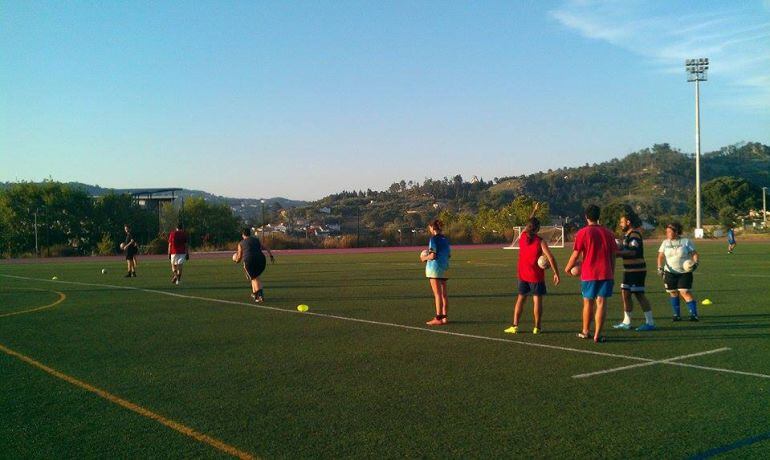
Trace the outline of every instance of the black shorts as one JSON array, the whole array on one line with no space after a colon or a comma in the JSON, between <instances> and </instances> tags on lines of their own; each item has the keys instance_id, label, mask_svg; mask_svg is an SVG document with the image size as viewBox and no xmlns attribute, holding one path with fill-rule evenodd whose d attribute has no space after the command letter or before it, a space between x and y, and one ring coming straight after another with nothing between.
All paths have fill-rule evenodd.
<instances>
[{"instance_id":1,"label":"black shorts","mask_svg":"<svg viewBox=\"0 0 770 460\"><path fill-rule=\"evenodd\" d=\"M644 293L645 289L646 271L641 271L637 272L623 272L623 279L621 285L621 290L626 290L632 292L637 292Z\"/></svg>"},{"instance_id":2,"label":"black shorts","mask_svg":"<svg viewBox=\"0 0 770 460\"><path fill-rule=\"evenodd\" d=\"M130 260L134 259L134 258L138 252L138 249L134 246L130 246L125 249L125 256L126 260Z\"/></svg>"},{"instance_id":3,"label":"black shorts","mask_svg":"<svg viewBox=\"0 0 770 460\"><path fill-rule=\"evenodd\" d=\"M545 282L528 282L519 280L518 289L520 295L535 295L539 296L546 295L547 291Z\"/></svg>"},{"instance_id":4,"label":"black shorts","mask_svg":"<svg viewBox=\"0 0 770 460\"><path fill-rule=\"evenodd\" d=\"M664 272L664 286L667 291L672 292L679 290L683 290L688 291L692 289L693 277L692 272L684 273L678 273Z\"/></svg>"},{"instance_id":5,"label":"black shorts","mask_svg":"<svg viewBox=\"0 0 770 460\"><path fill-rule=\"evenodd\" d=\"M254 279L260 276L264 271L266 267L266 259L264 256L246 260L244 260L244 268L247 274L250 279Z\"/></svg>"}]
</instances>

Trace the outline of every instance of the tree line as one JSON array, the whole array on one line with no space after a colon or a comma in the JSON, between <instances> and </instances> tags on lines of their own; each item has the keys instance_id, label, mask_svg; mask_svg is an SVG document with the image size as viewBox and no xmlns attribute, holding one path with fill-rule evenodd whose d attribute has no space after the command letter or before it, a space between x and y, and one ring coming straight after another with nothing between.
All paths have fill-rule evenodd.
<instances>
[{"instance_id":1,"label":"tree line","mask_svg":"<svg viewBox=\"0 0 770 460\"><path fill-rule=\"evenodd\" d=\"M40 183L17 183L0 190L0 257L14 257L35 255L52 256L85 255L107 255L116 253L125 236L124 225L129 224L135 238L149 253L165 253L167 233L180 221L187 227L193 247L217 246L236 240L241 223L227 205L207 203L203 198L189 198L177 205L165 205L160 209L142 206L130 195L111 192L95 198L84 189L52 181Z\"/></svg>"}]
</instances>

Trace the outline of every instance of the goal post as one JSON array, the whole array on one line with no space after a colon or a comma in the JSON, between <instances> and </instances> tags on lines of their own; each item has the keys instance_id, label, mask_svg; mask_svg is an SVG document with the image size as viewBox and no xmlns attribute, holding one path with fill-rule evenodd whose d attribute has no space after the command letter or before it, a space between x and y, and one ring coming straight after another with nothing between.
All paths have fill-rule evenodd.
<instances>
[{"instance_id":1,"label":"goal post","mask_svg":"<svg viewBox=\"0 0 770 460\"><path fill-rule=\"evenodd\" d=\"M542 226L538 232L538 235L552 248L564 248L565 240L564 226ZM525 228L524 226L515 226L513 229L513 236L512 243L508 246L506 246L502 249L520 249L519 241Z\"/></svg>"}]
</instances>

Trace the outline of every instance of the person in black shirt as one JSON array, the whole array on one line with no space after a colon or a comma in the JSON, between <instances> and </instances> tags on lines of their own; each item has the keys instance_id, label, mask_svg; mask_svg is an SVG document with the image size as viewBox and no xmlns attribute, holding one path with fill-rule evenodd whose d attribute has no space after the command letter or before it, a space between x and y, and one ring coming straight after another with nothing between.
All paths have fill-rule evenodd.
<instances>
[{"instance_id":1,"label":"person in black shirt","mask_svg":"<svg viewBox=\"0 0 770 460\"><path fill-rule=\"evenodd\" d=\"M617 255L622 258L623 266L623 278L621 289L624 311L624 317L623 321L613 326L616 329L631 330L631 313L633 309L633 296L637 299L643 311L645 318L645 323L636 328L637 331L650 331L656 329L649 301L645 294L645 281L647 272L644 254L643 240L640 229L641 221L637 214L629 206L622 213L619 219L619 227L623 231L624 236Z\"/></svg>"},{"instance_id":2,"label":"person in black shirt","mask_svg":"<svg viewBox=\"0 0 770 460\"><path fill-rule=\"evenodd\" d=\"M127 273L124 277L136 277L136 267L137 263L136 256L138 252L138 246L131 233L130 226L125 223L124 228L126 235L125 241L121 244L121 248L125 251L125 256L127 264Z\"/></svg>"},{"instance_id":3,"label":"person in black shirt","mask_svg":"<svg viewBox=\"0 0 770 460\"><path fill-rule=\"evenodd\" d=\"M264 271L266 267L266 259L263 250L268 252L271 262L274 263L275 259L269 248L263 246L257 238L251 236L251 230L245 227L242 232L242 241L239 242L236 253L234 254L233 259L236 263L243 262L243 266L252 288L252 299L257 303L264 303L263 285L259 277Z\"/></svg>"}]
</instances>

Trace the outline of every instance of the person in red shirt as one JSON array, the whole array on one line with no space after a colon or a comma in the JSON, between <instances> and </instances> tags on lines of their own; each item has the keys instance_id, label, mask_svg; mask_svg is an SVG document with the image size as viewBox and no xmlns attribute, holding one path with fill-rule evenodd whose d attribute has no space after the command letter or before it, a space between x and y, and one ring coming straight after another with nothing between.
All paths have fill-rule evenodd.
<instances>
[{"instance_id":1,"label":"person in red shirt","mask_svg":"<svg viewBox=\"0 0 770 460\"><path fill-rule=\"evenodd\" d=\"M183 224L179 223L176 227L176 229L169 234L168 243L168 253L172 268L172 273L173 275L171 280L172 284L179 284L182 276L182 267L185 261L189 259L188 234L183 229Z\"/></svg>"},{"instance_id":2,"label":"person in red shirt","mask_svg":"<svg viewBox=\"0 0 770 460\"><path fill-rule=\"evenodd\" d=\"M532 333L538 335L541 331L541 321L543 304L542 297L547 293L545 281L545 270L538 265L538 261L541 256L545 256L553 270L553 283L558 286L560 279L557 263L546 242L538 234L540 223L536 217L531 217L519 239L518 282L518 294L514 309L512 326L504 330L505 333L519 333L518 326L524 304L529 296L532 295L533 305L534 327Z\"/></svg>"},{"instance_id":3,"label":"person in red shirt","mask_svg":"<svg viewBox=\"0 0 770 460\"><path fill-rule=\"evenodd\" d=\"M578 335L579 338L590 338L589 326L593 315L595 323L594 343L604 342L605 338L601 335L606 315L606 299L612 296L612 292L614 285L614 276L615 260L618 249L613 233L606 227L599 225L600 210L598 206L592 204L585 209L585 217L588 225L577 232L572 254L565 268L565 272L574 276L571 270L578 265L578 259L582 257L582 264L579 270L581 279L581 291L583 299L582 330Z\"/></svg>"}]
</instances>

